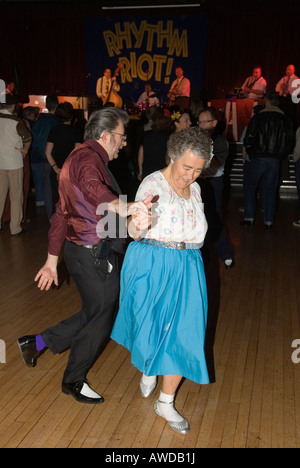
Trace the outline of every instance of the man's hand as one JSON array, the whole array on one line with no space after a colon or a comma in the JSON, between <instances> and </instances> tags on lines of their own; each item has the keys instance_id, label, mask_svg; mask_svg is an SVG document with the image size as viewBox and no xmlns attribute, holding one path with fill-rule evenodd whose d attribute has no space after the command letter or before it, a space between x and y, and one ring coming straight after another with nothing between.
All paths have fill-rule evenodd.
<instances>
[{"instance_id":1,"label":"man's hand","mask_svg":"<svg viewBox=\"0 0 300 468\"><path fill-rule=\"evenodd\" d=\"M143 211L147 214L151 209L153 196L151 195L148 197L143 201L126 203L120 199L117 199L113 201L108 204L108 210L114 212L118 213L121 217L127 217L135 214L139 211Z\"/></svg>"},{"instance_id":2,"label":"man's hand","mask_svg":"<svg viewBox=\"0 0 300 468\"><path fill-rule=\"evenodd\" d=\"M26 150L28 149L15 147L15 149L19 151L21 153L23 160L26 156L28 151Z\"/></svg>"},{"instance_id":3,"label":"man's hand","mask_svg":"<svg viewBox=\"0 0 300 468\"><path fill-rule=\"evenodd\" d=\"M47 260L45 264L40 270L36 276L34 280L36 282L38 281L37 287L42 291L44 290L48 291L54 282L55 285L58 286L58 280L57 269L58 257L48 254L48 256Z\"/></svg>"}]
</instances>

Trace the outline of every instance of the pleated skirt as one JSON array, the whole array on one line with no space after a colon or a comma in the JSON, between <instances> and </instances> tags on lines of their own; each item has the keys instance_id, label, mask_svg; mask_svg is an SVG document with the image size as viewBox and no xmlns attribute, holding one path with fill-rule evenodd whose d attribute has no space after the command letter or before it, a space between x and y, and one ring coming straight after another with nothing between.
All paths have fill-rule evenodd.
<instances>
[{"instance_id":1,"label":"pleated skirt","mask_svg":"<svg viewBox=\"0 0 300 468\"><path fill-rule=\"evenodd\" d=\"M200 384L208 384L209 380L204 349L207 317L207 291L202 256L200 250L186 250L182 251L147 245L137 242L132 242L129 246L125 257L121 273L120 306L111 336L113 340L122 345L130 351L132 364L148 376L161 375L179 375Z\"/></svg>"}]
</instances>

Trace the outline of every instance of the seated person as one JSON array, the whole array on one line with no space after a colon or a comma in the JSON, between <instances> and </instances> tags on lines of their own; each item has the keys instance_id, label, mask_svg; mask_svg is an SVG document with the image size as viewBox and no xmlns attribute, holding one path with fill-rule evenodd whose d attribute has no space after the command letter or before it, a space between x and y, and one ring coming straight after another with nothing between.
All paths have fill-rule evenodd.
<instances>
[{"instance_id":1,"label":"seated person","mask_svg":"<svg viewBox=\"0 0 300 468\"><path fill-rule=\"evenodd\" d=\"M140 96L138 100L135 105L138 106L141 104L146 103L148 107L154 107L152 106L159 107L160 103L160 102L158 98L152 89L151 85L148 82L145 86L145 90Z\"/></svg>"},{"instance_id":2,"label":"seated person","mask_svg":"<svg viewBox=\"0 0 300 468\"><path fill-rule=\"evenodd\" d=\"M242 87L241 97L249 99L255 99L255 100L264 98L266 94L267 87L267 83L265 79L264 79L262 75L262 71L261 67L254 67L252 76L248 77L245 81Z\"/></svg>"}]
</instances>

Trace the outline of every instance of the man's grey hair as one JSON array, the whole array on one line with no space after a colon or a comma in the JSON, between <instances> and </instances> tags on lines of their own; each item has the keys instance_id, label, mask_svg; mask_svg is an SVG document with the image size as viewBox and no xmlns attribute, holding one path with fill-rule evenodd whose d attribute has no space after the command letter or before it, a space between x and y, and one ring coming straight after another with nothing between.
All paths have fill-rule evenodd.
<instances>
[{"instance_id":1,"label":"man's grey hair","mask_svg":"<svg viewBox=\"0 0 300 468\"><path fill-rule=\"evenodd\" d=\"M196 156L207 161L208 166L213 155L213 143L208 132L201 129L197 127L192 127L185 130L178 132L173 133L170 137L168 141L167 150L167 155L171 160L175 161L183 157L185 153L189 150L193 152Z\"/></svg>"},{"instance_id":2,"label":"man's grey hair","mask_svg":"<svg viewBox=\"0 0 300 468\"><path fill-rule=\"evenodd\" d=\"M90 139L94 139L99 140L101 136L104 132L111 132L115 130L118 126L120 121L123 122L124 126L128 124L129 120L129 117L126 111L112 107L108 107L100 110L94 111L91 115L86 125L84 135L84 140Z\"/></svg>"}]
</instances>

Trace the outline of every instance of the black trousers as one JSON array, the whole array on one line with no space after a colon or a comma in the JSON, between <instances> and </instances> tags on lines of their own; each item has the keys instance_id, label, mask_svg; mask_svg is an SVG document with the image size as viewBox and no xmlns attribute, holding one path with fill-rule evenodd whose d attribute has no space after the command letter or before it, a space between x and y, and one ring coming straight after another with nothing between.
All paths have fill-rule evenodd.
<instances>
[{"instance_id":1,"label":"black trousers","mask_svg":"<svg viewBox=\"0 0 300 468\"><path fill-rule=\"evenodd\" d=\"M70 274L75 282L81 298L81 311L53 327L44 331L41 335L48 348L55 354L70 348L69 360L62 380L67 383L77 382L85 378L87 373L93 364L103 344L111 331L116 313L119 297L119 271L117 258L114 253L110 253L108 260L114 266L111 273L104 271L103 266L97 266L90 250L66 241L64 252L64 259Z\"/></svg>"},{"instance_id":2,"label":"black trousers","mask_svg":"<svg viewBox=\"0 0 300 468\"><path fill-rule=\"evenodd\" d=\"M220 217L220 208L221 202L216 195L218 191L215 186L211 183L210 178L199 178L197 181L201 188L201 195L204 205L204 210L208 225L208 235L219 258L223 261L233 258L234 252Z\"/></svg>"}]
</instances>

